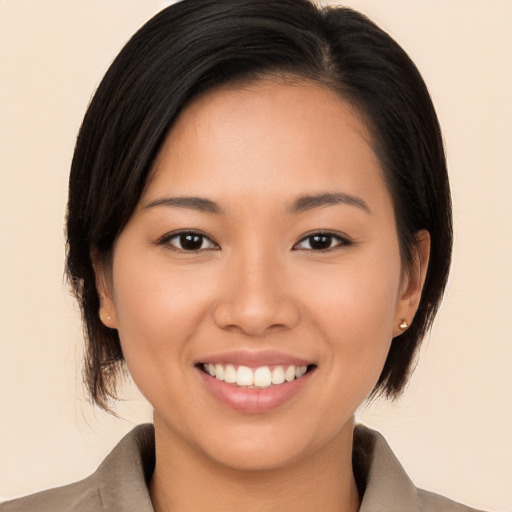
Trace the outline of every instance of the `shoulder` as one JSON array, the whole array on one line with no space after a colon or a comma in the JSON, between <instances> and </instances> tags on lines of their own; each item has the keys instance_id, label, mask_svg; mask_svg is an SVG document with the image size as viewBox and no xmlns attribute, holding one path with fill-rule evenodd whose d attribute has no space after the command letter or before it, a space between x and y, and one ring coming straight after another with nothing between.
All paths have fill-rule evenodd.
<instances>
[{"instance_id":1,"label":"shoulder","mask_svg":"<svg viewBox=\"0 0 512 512\"><path fill-rule=\"evenodd\" d=\"M480 512L473 509L431 492L417 488L408 476L382 435L362 425L357 425L354 434L353 466L356 479L363 495L360 512Z\"/></svg>"},{"instance_id":2,"label":"shoulder","mask_svg":"<svg viewBox=\"0 0 512 512\"><path fill-rule=\"evenodd\" d=\"M484 512L453 501L449 499L431 492L420 489L418 489L418 501L420 502L421 510L424 512Z\"/></svg>"},{"instance_id":3,"label":"shoulder","mask_svg":"<svg viewBox=\"0 0 512 512\"><path fill-rule=\"evenodd\" d=\"M123 438L92 475L78 482L9 501L0 504L0 512L99 512L121 510L143 512L153 512L147 486L154 468L154 430L152 425L140 425L134 429Z\"/></svg>"},{"instance_id":4,"label":"shoulder","mask_svg":"<svg viewBox=\"0 0 512 512\"><path fill-rule=\"evenodd\" d=\"M96 480L96 472L93 475L81 481L68 485L40 492L0 504L0 512L76 512L83 512L92 510L99 511L105 510L102 505L98 486Z\"/></svg>"}]
</instances>

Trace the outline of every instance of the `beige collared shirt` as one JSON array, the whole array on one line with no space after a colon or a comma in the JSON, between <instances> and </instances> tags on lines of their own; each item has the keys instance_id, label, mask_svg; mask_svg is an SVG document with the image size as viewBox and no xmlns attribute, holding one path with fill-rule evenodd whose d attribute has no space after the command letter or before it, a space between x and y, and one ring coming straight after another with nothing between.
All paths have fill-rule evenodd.
<instances>
[{"instance_id":1,"label":"beige collared shirt","mask_svg":"<svg viewBox=\"0 0 512 512\"><path fill-rule=\"evenodd\" d=\"M154 469L154 432L153 425L139 425L122 439L94 473L87 478L78 482L0 504L0 512L154 512L150 498L147 485ZM358 424L355 429L353 458L354 470L360 488L364 491L360 512L477 512L475 510L442 497L416 488L406 474L385 440L380 434Z\"/></svg>"}]
</instances>

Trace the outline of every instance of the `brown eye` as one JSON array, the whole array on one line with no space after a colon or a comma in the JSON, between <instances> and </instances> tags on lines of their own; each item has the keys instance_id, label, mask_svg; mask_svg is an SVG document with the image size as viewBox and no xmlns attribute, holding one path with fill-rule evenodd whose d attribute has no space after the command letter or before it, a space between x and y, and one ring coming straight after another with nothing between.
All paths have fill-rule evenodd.
<instances>
[{"instance_id":1,"label":"brown eye","mask_svg":"<svg viewBox=\"0 0 512 512\"><path fill-rule=\"evenodd\" d=\"M336 248L340 246L349 245L350 243L348 240L334 233L314 233L302 239L294 248L304 250L325 251Z\"/></svg>"},{"instance_id":2,"label":"brown eye","mask_svg":"<svg viewBox=\"0 0 512 512\"><path fill-rule=\"evenodd\" d=\"M324 250L330 248L332 244L333 237L329 235L315 235L310 237L309 242L312 249L317 250Z\"/></svg>"},{"instance_id":3,"label":"brown eye","mask_svg":"<svg viewBox=\"0 0 512 512\"><path fill-rule=\"evenodd\" d=\"M183 232L164 237L161 241L162 244L170 245L174 248L183 251L192 252L209 249L217 249L218 247L210 238L203 234L194 232Z\"/></svg>"},{"instance_id":4,"label":"brown eye","mask_svg":"<svg viewBox=\"0 0 512 512\"><path fill-rule=\"evenodd\" d=\"M199 235L193 234L183 234L179 236L179 244L183 250L188 250L193 251L201 249L203 242L203 237Z\"/></svg>"}]
</instances>

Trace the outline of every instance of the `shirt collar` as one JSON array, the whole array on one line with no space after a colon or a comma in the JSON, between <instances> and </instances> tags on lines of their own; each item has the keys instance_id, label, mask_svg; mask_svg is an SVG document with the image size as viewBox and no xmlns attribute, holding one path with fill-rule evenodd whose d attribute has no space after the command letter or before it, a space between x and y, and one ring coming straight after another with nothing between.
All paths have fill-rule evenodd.
<instances>
[{"instance_id":1,"label":"shirt collar","mask_svg":"<svg viewBox=\"0 0 512 512\"><path fill-rule=\"evenodd\" d=\"M110 512L154 512L149 494L148 485L154 469L155 453L154 428L152 424L144 424L136 427L124 437L102 463L96 472L103 507Z\"/></svg>"},{"instance_id":2,"label":"shirt collar","mask_svg":"<svg viewBox=\"0 0 512 512\"><path fill-rule=\"evenodd\" d=\"M363 497L360 512L419 512L417 490L396 458L382 435L362 425L356 425L354 433L353 466L356 479ZM155 461L154 428L150 423L137 427L124 437L99 467L96 475L104 508L112 512L154 512L149 494L148 487L154 468Z\"/></svg>"},{"instance_id":3,"label":"shirt collar","mask_svg":"<svg viewBox=\"0 0 512 512\"><path fill-rule=\"evenodd\" d=\"M417 489L407 475L386 441L381 434L362 425L357 425L354 432L353 466L356 479L363 493L362 503L359 512L420 512L418 498Z\"/></svg>"}]
</instances>

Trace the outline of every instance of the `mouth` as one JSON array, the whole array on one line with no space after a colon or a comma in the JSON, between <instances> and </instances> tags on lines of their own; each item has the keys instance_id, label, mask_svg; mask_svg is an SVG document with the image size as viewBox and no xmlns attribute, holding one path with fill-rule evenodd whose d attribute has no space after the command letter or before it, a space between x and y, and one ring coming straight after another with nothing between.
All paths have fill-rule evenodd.
<instances>
[{"instance_id":1,"label":"mouth","mask_svg":"<svg viewBox=\"0 0 512 512\"><path fill-rule=\"evenodd\" d=\"M314 371L316 367L316 364L302 365L277 365L261 366L254 368L241 365L214 363L201 363L197 365L200 370L217 380L230 384L237 387L249 389L263 389L275 387L301 379L305 375Z\"/></svg>"}]
</instances>

